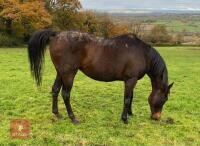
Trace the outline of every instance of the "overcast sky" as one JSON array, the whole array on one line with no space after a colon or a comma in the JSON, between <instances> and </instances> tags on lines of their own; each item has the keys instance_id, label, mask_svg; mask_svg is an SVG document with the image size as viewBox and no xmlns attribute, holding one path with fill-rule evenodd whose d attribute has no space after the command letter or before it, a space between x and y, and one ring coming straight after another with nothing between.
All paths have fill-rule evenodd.
<instances>
[{"instance_id":1,"label":"overcast sky","mask_svg":"<svg viewBox=\"0 0 200 146\"><path fill-rule=\"evenodd\" d=\"M88 9L109 9L107 10L114 9L154 9L159 9L178 10L200 10L200 0L80 0L83 6L83 8Z\"/></svg>"}]
</instances>

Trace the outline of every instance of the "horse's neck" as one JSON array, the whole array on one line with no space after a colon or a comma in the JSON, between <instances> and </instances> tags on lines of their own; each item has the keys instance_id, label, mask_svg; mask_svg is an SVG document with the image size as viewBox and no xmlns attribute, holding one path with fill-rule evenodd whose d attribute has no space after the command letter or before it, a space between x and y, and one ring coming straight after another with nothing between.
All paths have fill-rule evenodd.
<instances>
[{"instance_id":1,"label":"horse's neck","mask_svg":"<svg viewBox=\"0 0 200 146\"><path fill-rule=\"evenodd\" d=\"M153 74L149 73L148 72L148 76L149 76L151 80L152 90L155 90L153 91L161 89L163 87L168 85L168 78L167 71L164 71L163 74L156 76L152 73Z\"/></svg>"},{"instance_id":2,"label":"horse's neck","mask_svg":"<svg viewBox=\"0 0 200 146\"><path fill-rule=\"evenodd\" d=\"M147 73L150 78L151 78L152 88L159 88L168 84L168 73L166 65L163 59L160 55L154 48L150 48L149 54L146 56L148 56L149 68L148 73Z\"/></svg>"}]
</instances>

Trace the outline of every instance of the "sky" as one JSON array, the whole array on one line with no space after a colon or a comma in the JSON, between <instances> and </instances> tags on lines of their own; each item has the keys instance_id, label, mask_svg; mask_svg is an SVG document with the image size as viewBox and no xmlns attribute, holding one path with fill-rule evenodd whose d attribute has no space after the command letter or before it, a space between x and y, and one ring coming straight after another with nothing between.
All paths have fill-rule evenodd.
<instances>
[{"instance_id":1,"label":"sky","mask_svg":"<svg viewBox=\"0 0 200 146\"><path fill-rule=\"evenodd\" d=\"M103 10L122 9L146 9L167 10L192 10L192 11L196 10L200 11L200 0L80 0L84 9L88 9Z\"/></svg>"}]
</instances>

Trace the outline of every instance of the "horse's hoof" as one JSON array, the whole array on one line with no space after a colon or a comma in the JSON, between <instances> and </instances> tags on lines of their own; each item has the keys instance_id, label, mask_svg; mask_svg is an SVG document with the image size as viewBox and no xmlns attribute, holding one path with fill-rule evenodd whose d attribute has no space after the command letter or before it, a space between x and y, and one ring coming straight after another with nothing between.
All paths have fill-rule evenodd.
<instances>
[{"instance_id":1,"label":"horse's hoof","mask_svg":"<svg viewBox=\"0 0 200 146\"><path fill-rule=\"evenodd\" d=\"M123 120L124 124L128 124L128 120Z\"/></svg>"},{"instance_id":2,"label":"horse's hoof","mask_svg":"<svg viewBox=\"0 0 200 146\"><path fill-rule=\"evenodd\" d=\"M125 123L123 124L128 124L128 119L121 118L123 119L121 120Z\"/></svg>"},{"instance_id":3,"label":"horse's hoof","mask_svg":"<svg viewBox=\"0 0 200 146\"><path fill-rule=\"evenodd\" d=\"M62 117L62 115L58 113L59 114L54 114L54 117L58 119L61 119Z\"/></svg>"},{"instance_id":4,"label":"horse's hoof","mask_svg":"<svg viewBox=\"0 0 200 146\"><path fill-rule=\"evenodd\" d=\"M129 117L130 116L133 116L132 110L131 112L128 112Z\"/></svg>"},{"instance_id":5,"label":"horse's hoof","mask_svg":"<svg viewBox=\"0 0 200 146\"><path fill-rule=\"evenodd\" d=\"M52 120L51 118L52 122L55 122L62 118L62 115L60 114L53 114L52 116Z\"/></svg>"},{"instance_id":6,"label":"horse's hoof","mask_svg":"<svg viewBox=\"0 0 200 146\"><path fill-rule=\"evenodd\" d=\"M74 125L78 125L80 123L77 119L73 119L72 122Z\"/></svg>"}]
</instances>

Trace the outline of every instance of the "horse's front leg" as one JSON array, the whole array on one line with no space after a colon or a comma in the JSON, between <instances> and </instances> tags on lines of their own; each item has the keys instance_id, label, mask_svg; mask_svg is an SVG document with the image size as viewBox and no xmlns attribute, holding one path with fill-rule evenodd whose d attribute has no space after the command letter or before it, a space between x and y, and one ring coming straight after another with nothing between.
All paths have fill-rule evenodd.
<instances>
[{"instance_id":1,"label":"horse's front leg","mask_svg":"<svg viewBox=\"0 0 200 146\"><path fill-rule=\"evenodd\" d=\"M77 70L76 72L72 72L62 75L62 80L63 84L62 91L62 95L67 111L68 115L71 120L73 124L78 124L79 122L75 117L75 116L72 110L70 102L70 94L73 84L74 78L76 74Z\"/></svg>"},{"instance_id":2,"label":"horse's front leg","mask_svg":"<svg viewBox=\"0 0 200 146\"><path fill-rule=\"evenodd\" d=\"M133 115L132 109L132 105L133 95L133 91L132 91L129 105L128 110L128 115L131 116ZM134 89L133 88L133 90L134 90Z\"/></svg>"},{"instance_id":3,"label":"horse's front leg","mask_svg":"<svg viewBox=\"0 0 200 146\"><path fill-rule=\"evenodd\" d=\"M132 78L130 79L125 81L125 85L124 96L124 105L122 114L121 119L123 120L125 124L128 124L128 114L130 107L131 103L131 99L133 91L134 86L136 85L137 79L138 78Z\"/></svg>"},{"instance_id":4,"label":"horse's front leg","mask_svg":"<svg viewBox=\"0 0 200 146\"><path fill-rule=\"evenodd\" d=\"M60 116L58 110L58 95L60 91L62 85L62 81L60 76L57 74L56 78L52 87L52 98L53 98L52 102L53 100L52 105L52 112L58 119Z\"/></svg>"}]
</instances>

